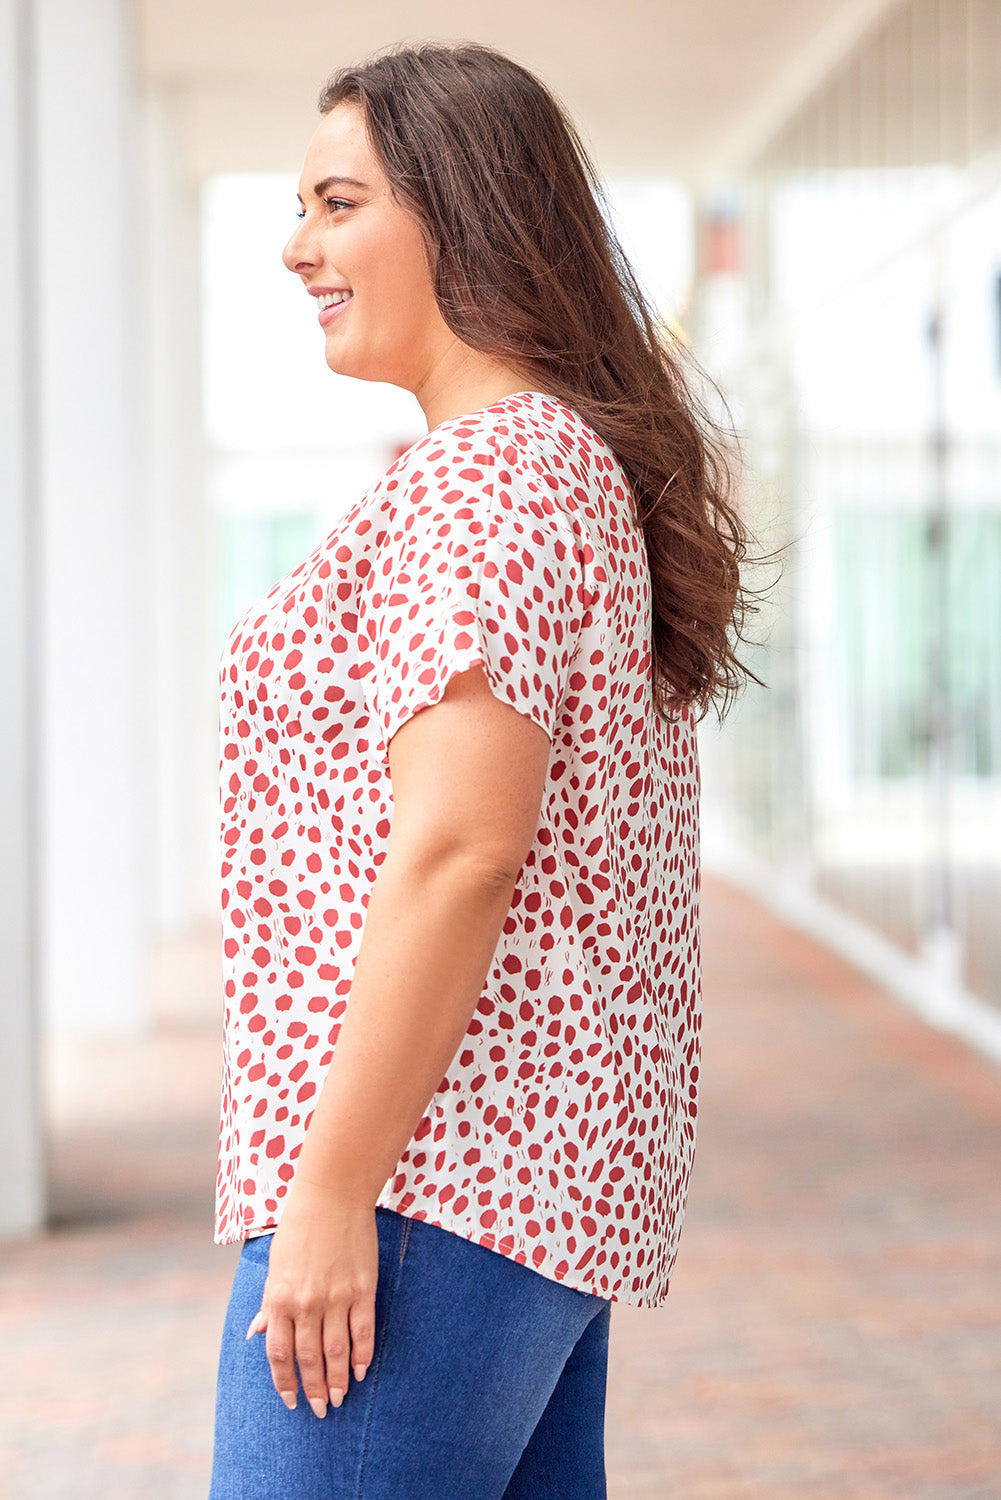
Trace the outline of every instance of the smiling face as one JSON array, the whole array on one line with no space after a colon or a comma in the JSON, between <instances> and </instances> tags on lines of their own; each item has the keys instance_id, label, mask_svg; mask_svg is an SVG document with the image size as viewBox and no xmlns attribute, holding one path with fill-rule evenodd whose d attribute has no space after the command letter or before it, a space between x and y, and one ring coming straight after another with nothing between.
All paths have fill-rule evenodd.
<instances>
[{"instance_id":1,"label":"smiling face","mask_svg":"<svg viewBox=\"0 0 1001 1500\"><path fill-rule=\"evenodd\" d=\"M299 187L303 218L282 253L285 264L317 298L318 318L325 332L327 365L338 374L397 385L418 394L452 357L458 341L446 325L436 303L423 239L418 224L394 199L371 146L360 107L343 101L326 115L308 145Z\"/></svg>"}]
</instances>

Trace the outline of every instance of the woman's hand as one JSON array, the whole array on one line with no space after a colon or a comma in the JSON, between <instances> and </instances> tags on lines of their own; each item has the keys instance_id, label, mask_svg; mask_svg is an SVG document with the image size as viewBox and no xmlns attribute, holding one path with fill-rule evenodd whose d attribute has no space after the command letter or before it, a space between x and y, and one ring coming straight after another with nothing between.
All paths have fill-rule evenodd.
<instances>
[{"instance_id":1,"label":"woman's hand","mask_svg":"<svg viewBox=\"0 0 1001 1500\"><path fill-rule=\"evenodd\" d=\"M266 1330L266 1349L275 1388L290 1411L296 1407L299 1374L305 1396L318 1418L325 1415L328 1402L339 1407L348 1389L349 1364L356 1379L363 1379L374 1349L375 1298L378 1273L378 1241L374 1207L345 1206L297 1180L273 1239L261 1307L248 1329L247 1338Z\"/></svg>"}]
</instances>

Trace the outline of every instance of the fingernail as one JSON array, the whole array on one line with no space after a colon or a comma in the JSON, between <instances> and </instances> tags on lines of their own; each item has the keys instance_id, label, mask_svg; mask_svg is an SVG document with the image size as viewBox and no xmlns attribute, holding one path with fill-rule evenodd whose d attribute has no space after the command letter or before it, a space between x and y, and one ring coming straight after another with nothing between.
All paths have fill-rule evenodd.
<instances>
[{"instance_id":1,"label":"fingernail","mask_svg":"<svg viewBox=\"0 0 1001 1500\"><path fill-rule=\"evenodd\" d=\"M363 1380L367 1371L367 1365L361 1364L353 1366L353 1372L356 1380L361 1381Z\"/></svg>"},{"instance_id":2,"label":"fingernail","mask_svg":"<svg viewBox=\"0 0 1001 1500\"><path fill-rule=\"evenodd\" d=\"M325 1417L327 1409L327 1403L321 1398L311 1398L309 1403L315 1415L319 1418Z\"/></svg>"},{"instance_id":3,"label":"fingernail","mask_svg":"<svg viewBox=\"0 0 1001 1500\"><path fill-rule=\"evenodd\" d=\"M288 1410L295 1410L297 1405L297 1392L281 1392L280 1395Z\"/></svg>"},{"instance_id":4,"label":"fingernail","mask_svg":"<svg viewBox=\"0 0 1001 1500\"><path fill-rule=\"evenodd\" d=\"M251 1321L246 1334L246 1340L250 1340L256 1333L256 1329L254 1325L257 1319Z\"/></svg>"},{"instance_id":5,"label":"fingernail","mask_svg":"<svg viewBox=\"0 0 1001 1500\"><path fill-rule=\"evenodd\" d=\"M332 1388L330 1391L330 1401L332 1406L338 1407L342 1404L344 1397L344 1392L339 1388Z\"/></svg>"}]
</instances>

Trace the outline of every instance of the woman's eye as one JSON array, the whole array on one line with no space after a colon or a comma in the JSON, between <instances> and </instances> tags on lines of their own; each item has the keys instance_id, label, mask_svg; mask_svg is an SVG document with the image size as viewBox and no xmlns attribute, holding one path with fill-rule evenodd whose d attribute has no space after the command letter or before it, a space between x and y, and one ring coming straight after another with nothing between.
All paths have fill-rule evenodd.
<instances>
[{"instance_id":1,"label":"woman's eye","mask_svg":"<svg viewBox=\"0 0 1001 1500\"><path fill-rule=\"evenodd\" d=\"M332 211L352 208L354 205L350 202L336 198L327 198L322 200ZM295 217L301 220L306 216L306 210L301 204L295 211Z\"/></svg>"}]
</instances>

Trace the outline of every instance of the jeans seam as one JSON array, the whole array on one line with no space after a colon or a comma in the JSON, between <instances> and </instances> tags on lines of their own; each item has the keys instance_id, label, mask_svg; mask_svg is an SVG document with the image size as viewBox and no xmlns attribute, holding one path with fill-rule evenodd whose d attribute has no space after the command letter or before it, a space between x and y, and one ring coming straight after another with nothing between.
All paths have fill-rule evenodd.
<instances>
[{"instance_id":1,"label":"jeans seam","mask_svg":"<svg viewBox=\"0 0 1001 1500\"><path fill-rule=\"evenodd\" d=\"M405 1217L397 1270L390 1293L386 1300L386 1307L380 1332L378 1346L367 1379L369 1386L369 1398L362 1438L357 1477L356 1500L362 1500L362 1485L367 1458L371 1424L373 1415L384 1348L388 1334L388 1327L392 1306L397 1288L409 1231L410 1219Z\"/></svg>"}]
</instances>

